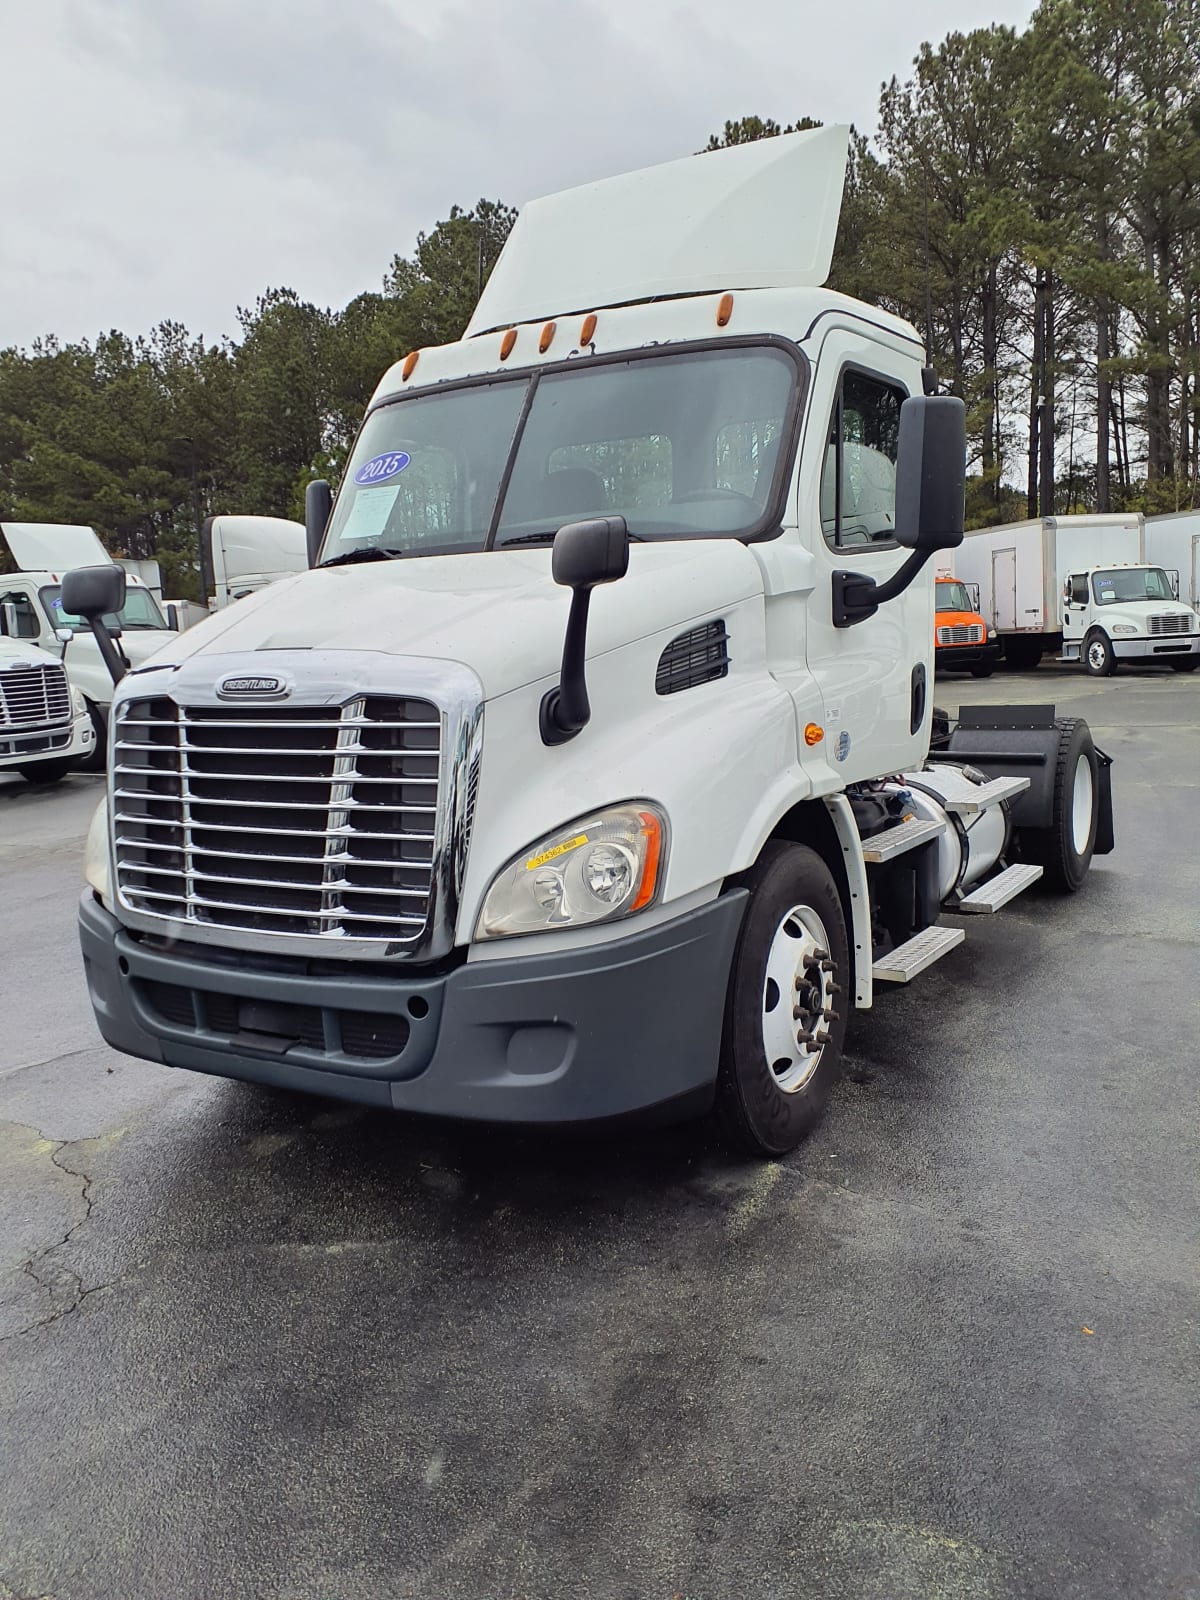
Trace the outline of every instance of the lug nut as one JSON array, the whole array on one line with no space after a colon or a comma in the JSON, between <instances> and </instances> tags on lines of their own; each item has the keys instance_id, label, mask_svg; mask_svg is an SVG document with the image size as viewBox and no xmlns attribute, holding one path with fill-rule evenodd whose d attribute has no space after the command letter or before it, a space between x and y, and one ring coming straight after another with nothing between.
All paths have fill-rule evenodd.
<instances>
[{"instance_id":1,"label":"lug nut","mask_svg":"<svg viewBox=\"0 0 1200 1600\"><path fill-rule=\"evenodd\" d=\"M826 1009L823 1013L824 1020L828 1022L835 1022L840 1020L840 1013L832 1009Z\"/></svg>"}]
</instances>

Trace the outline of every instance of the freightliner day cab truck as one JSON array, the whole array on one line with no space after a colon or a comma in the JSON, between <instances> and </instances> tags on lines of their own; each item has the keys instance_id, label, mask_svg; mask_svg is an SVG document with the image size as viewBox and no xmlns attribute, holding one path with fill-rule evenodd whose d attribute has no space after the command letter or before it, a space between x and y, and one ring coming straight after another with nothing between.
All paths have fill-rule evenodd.
<instances>
[{"instance_id":1,"label":"freightliner day cab truck","mask_svg":"<svg viewBox=\"0 0 1200 1600\"><path fill-rule=\"evenodd\" d=\"M979 588L981 611L1010 666L1022 671L1036 666L1045 650L1061 650L1060 660L1078 662L1090 676L1110 676L1122 662L1167 665L1185 673L1200 667L1200 619L1191 606L1176 599L1174 586L1160 567L1146 565L1145 530L1141 514L1064 516L970 531L955 557L956 575Z\"/></svg>"},{"instance_id":2,"label":"freightliner day cab truck","mask_svg":"<svg viewBox=\"0 0 1200 1600\"><path fill-rule=\"evenodd\" d=\"M17 571L0 574L0 604L6 605L14 635L62 661L71 685L84 696L95 734L85 764L102 764L107 715L113 689L112 679L90 628L81 617L63 608L62 577L74 566L104 564L121 573L91 527L6 521L0 524L0 539ZM149 587L135 573L125 573L125 601L118 614L108 620L119 632L118 650L128 665L141 665L173 635Z\"/></svg>"},{"instance_id":3,"label":"freightliner day cab truck","mask_svg":"<svg viewBox=\"0 0 1200 1600\"><path fill-rule=\"evenodd\" d=\"M95 752L95 733L82 694L70 686L59 658L22 640L17 634L15 608L7 601L0 612L0 774L15 772L35 786L57 782L74 767L84 764Z\"/></svg>"},{"instance_id":4,"label":"freightliner day cab truck","mask_svg":"<svg viewBox=\"0 0 1200 1600\"><path fill-rule=\"evenodd\" d=\"M1000 654L999 644L992 638L979 610L979 600L973 589L949 573L938 572L935 583L935 670L966 670L976 677L987 677L993 673Z\"/></svg>"},{"instance_id":5,"label":"freightliner day cab truck","mask_svg":"<svg viewBox=\"0 0 1200 1600\"><path fill-rule=\"evenodd\" d=\"M847 130L826 129L692 158L531 203L520 217L461 342L408 354L379 383L331 511L328 485L309 486L309 569L204 622L121 679L113 706L109 795L90 833L80 931L99 1028L115 1048L156 1062L424 1113L544 1125L717 1110L735 1141L762 1155L790 1150L814 1122L837 1072L849 1013L954 949L971 915L992 912L1040 877L1071 891L1112 839L1109 767L1083 724L1041 708L989 708L950 727L931 706L934 554L962 539L966 425L959 400L923 393L922 344L906 322L823 289L840 208ZM71 574L69 603L101 623L119 579L106 569Z\"/></svg>"}]
</instances>

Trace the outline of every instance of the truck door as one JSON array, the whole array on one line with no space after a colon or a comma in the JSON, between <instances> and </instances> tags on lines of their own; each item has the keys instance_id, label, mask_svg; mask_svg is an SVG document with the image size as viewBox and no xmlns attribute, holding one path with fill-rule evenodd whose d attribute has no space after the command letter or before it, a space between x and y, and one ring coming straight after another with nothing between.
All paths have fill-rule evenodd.
<instances>
[{"instance_id":1,"label":"truck door","mask_svg":"<svg viewBox=\"0 0 1200 1600\"><path fill-rule=\"evenodd\" d=\"M1087 574L1072 574L1066 580L1063 599L1063 636L1064 646L1072 643L1077 644L1082 641L1089 612L1089 595Z\"/></svg>"},{"instance_id":2,"label":"truck door","mask_svg":"<svg viewBox=\"0 0 1200 1600\"><path fill-rule=\"evenodd\" d=\"M805 438L798 515L802 536L816 555L816 581L809 600L807 660L824 700L825 756L847 783L902 768L925 753L932 695L933 572L866 620L847 628L833 627L833 574L850 570L885 582L907 558L907 551L895 542L895 470L901 405L911 391L899 377L886 375L886 365L903 368L902 358L847 330L833 330L825 337L816 366Z\"/></svg>"},{"instance_id":3,"label":"truck door","mask_svg":"<svg viewBox=\"0 0 1200 1600\"><path fill-rule=\"evenodd\" d=\"M997 550L992 553L992 596L993 614L991 620L992 629L1001 633L1015 632L1017 627L1016 582L1016 547Z\"/></svg>"}]
</instances>

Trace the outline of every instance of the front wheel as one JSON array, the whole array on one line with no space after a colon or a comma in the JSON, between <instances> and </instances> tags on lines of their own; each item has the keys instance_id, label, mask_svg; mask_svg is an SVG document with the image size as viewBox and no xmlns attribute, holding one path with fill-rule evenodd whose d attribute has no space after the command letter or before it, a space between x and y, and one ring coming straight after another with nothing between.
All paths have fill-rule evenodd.
<instances>
[{"instance_id":1,"label":"front wheel","mask_svg":"<svg viewBox=\"0 0 1200 1600\"><path fill-rule=\"evenodd\" d=\"M1085 672L1092 676L1101 677L1113 675L1116 670L1116 660L1111 643L1106 634L1097 630L1089 635L1084 644L1082 655L1082 662Z\"/></svg>"},{"instance_id":2,"label":"front wheel","mask_svg":"<svg viewBox=\"0 0 1200 1600\"><path fill-rule=\"evenodd\" d=\"M988 678L993 675L994 670L994 666L989 663L976 665L971 667L970 672L972 677L978 679L983 679Z\"/></svg>"},{"instance_id":3,"label":"front wheel","mask_svg":"<svg viewBox=\"0 0 1200 1600\"><path fill-rule=\"evenodd\" d=\"M1172 660L1171 665L1176 672L1183 673L1194 673L1200 665L1200 657L1194 657Z\"/></svg>"},{"instance_id":4,"label":"front wheel","mask_svg":"<svg viewBox=\"0 0 1200 1600\"><path fill-rule=\"evenodd\" d=\"M851 983L848 941L841 898L830 868L815 851L803 845L771 841L745 880L751 894L734 960L727 999L718 1083L717 1114L730 1139L753 1156L780 1156L793 1149L817 1124L837 1075L845 1033Z\"/></svg>"},{"instance_id":5,"label":"front wheel","mask_svg":"<svg viewBox=\"0 0 1200 1600\"><path fill-rule=\"evenodd\" d=\"M62 780L71 769L72 763L68 760L55 760L35 764L17 769L26 782L34 786L49 786Z\"/></svg>"}]
</instances>

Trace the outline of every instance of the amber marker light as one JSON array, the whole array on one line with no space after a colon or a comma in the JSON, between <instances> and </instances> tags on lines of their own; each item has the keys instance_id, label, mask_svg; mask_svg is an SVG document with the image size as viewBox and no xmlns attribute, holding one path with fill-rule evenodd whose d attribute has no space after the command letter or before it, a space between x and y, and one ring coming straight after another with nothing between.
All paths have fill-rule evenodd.
<instances>
[{"instance_id":1,"label":"amber marker light","mask_svg":"<svg viewBox=\"0 0 1200 1600\"><path fill-rule=\"evenodd\" d=\"M717 326L722 327L727 325L731 319L734 301L734 294L726 292L720 299L717 312Z\"/></svg>"},{"instance_id":2,"label":"amber marker light","mask_svg":"<svg viewBox=\"0 0 1200 1600\"><path fill-rule=\"evenodd\" d=\"M503 335L500 348L500 360L506 360L514 348L517 338L517 332L516 328L510 328Z\"/></svg>"},{"instance_id":3,"label":"amber marker light","mask_svg":"<svg viewBox=\"0 0 1200 1600\"><path fill-rule=\"evenodd\" d=\"M405 358L402 370L402 379L406 380L410 377L418 362L420 353L419 351L412 351Z\"/></svg>"},{"instance_id":4,"label":"amber marker light","mask_svg":"<svg viewBox=\"0 0 1200 1600\"><path fill-rule=\"evenodd\" d=\"M585 318L581 329L580 342L582 346L592 343L597 324L597 315L591 312Z\"/></svg>"},{"instance_id":5,"label":"amber marker light","mask_svg":"<svg viewBox=\"0 0 1200 1600\"><path fill-rule=\"evenodd\" d=\"M646 840L646 855L641 884L630 908L631 913L643 908L653 900L657 889L657 881L662 848L662 826L658 818L649 812L643 812L639 814L643 836Z\"/></svg>"},{"instance_id":6,"label":"amber marker light","mask_svg":"<svg viewBox=\"0 0 1200 1600\"><path fill-rule=\"evenodd\" d=\"M816 745L824 739L824 728L814 723L807 723L804 732L805 744L811 747Z\"/></svg>"},{"instance_id":7,"label":"amber marker light","mask_svg":"<svg viewBox=\"0 0 1200 1600\"><path fill-rule=\"evenodd\" d=\"M553 340L556 330L556 325L555 321L549 321L543 327L539 342L539 353L544 354L549 348Z\"/></svg>"}]
</instances>

